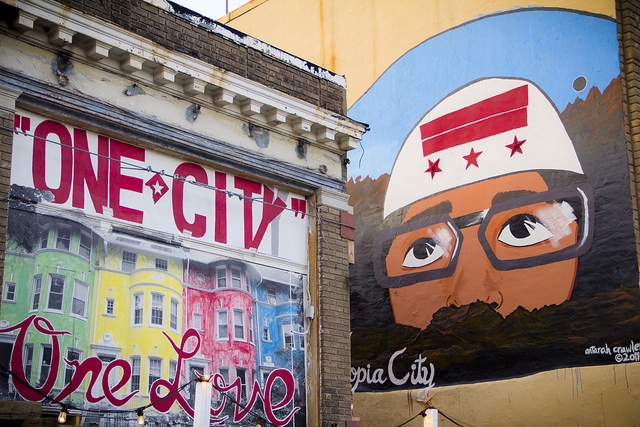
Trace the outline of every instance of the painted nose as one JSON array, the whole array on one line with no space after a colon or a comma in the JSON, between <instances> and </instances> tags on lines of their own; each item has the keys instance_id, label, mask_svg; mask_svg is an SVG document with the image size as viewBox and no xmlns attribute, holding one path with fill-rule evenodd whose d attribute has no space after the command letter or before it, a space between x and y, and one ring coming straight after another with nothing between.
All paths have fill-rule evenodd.
<instances>
[{"instance_id":1,"label":"painted nose","mask_svg":"<svg viewBox=\"0 0 640 427\"><path fill-rule=\"evenodd\" d=\"M479 301L494 305L496 309L502 305L503 299L500 289L500 282L498 272L494 269L486 255L477 237L478 226L463 229L464 237L459 255L455 272L451 279L447 303L448 307L452 305L459 306Z\"/></svg>"}]
</instances>

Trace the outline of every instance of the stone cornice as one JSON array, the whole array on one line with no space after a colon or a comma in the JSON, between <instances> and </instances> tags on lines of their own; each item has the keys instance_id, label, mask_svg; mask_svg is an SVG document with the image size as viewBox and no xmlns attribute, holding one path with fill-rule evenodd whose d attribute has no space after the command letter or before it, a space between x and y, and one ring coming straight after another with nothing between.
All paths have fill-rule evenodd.
<instances>
[{"instance_id":1,"label":"stone cornice","mask_svg":"<svg viewBox=\"0 0 640 427\"><path fill-rule=\"evenodd\" d=\"M236 114L242 119L262 117L261 121L309 141L332 146L345 151L354 149L366 130L366 125L310 104L254 81L232 73L185 54L167 49L154 42L90 15L71 9L51 0L19 0L10 3L19 9L19 15L12 28L21 32L40 31L45 27L49 29L47 34L49 43L57 47L82 44L87 57L94 61L110 58L118 60L120 71L126 73L149 74L148 78L160 86L172 83L180 84L183 89L183 96L197 102L197 98L208 97L218 108L225 109L227 113Z\"/></svg>"}]
</instances>

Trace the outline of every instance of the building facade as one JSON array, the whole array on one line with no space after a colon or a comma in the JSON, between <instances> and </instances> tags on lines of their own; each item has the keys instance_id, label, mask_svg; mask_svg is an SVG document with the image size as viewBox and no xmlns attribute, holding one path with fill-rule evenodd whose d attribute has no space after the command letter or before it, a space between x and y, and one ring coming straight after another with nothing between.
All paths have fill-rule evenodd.
<instances>
[{"instance_id":1,"label":"building facade","mask_svg":"<svg viewBox=\"0 0 640 427\"><path fill-rule=\"evenodd\" d=\"M350 117L370 123L371 129L350 156L348 191L356 220L355 263L350 267L351 353L354 414L365 425L422 425L419 412L432 405L442 413L441 424L480 425L632 425L640 420L637 389L640 379L637 339L638 263L636 77L638 1L543 1L532 4L516 1L416 1L412 2L255 0L228 14L222 22L319 63L349 78L348 103Z\"/></svg>"},{"instance_id":2,"label":"building facade","mask_svg":"<svg viewBox=\"0 0 640 427\"><path fill-rule=\"evenodd\" d=\"M0 395L11 406L17 401L42 402L42 414L57 414L61 408L84 423L105 426L133 425L141 410L149 425L192 425L197 378L211 373L214 389L209 417L214 425L252 425L261 420L272 425L330 425L350 419L349 366L342 355L349 354L348 275L348 236L340 231L346 211L346 152L354 148L367 127L345 116L346 81L340 76L169 2L28 1L0 3L0 92L2 119L2 295L0 310Z\"/></svg>"}]
</instances>

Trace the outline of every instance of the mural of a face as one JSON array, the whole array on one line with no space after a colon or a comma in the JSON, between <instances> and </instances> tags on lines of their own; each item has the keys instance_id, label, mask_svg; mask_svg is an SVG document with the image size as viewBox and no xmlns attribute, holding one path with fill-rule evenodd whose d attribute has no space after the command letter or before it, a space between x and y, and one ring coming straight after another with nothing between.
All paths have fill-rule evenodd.
<instances>
[{"instance_id":1,"label":"mural of a face","mask_svg":"<svg viewBox=\"0 0 640 427\"><path fill-rule=\"evenodd\" d=\"M564 302L571 296L577 267L577 256L589 249L593 217L590 189L585 185L564 185L550 189L536 169L564 170L578 173L582 171L573 147L555 110L537 87L521 80L491 79L474 83L448 97L425 116L408 137L399 154L390 179L385 202L385 216L392 212L404 212L401 225L387 229L377 237L374 249L374 267L378 283L388 289L396 323L423 328L427 327L439 309L451 305L459 306L479 301L491 304L504 316L521 306L529 310Z\"/></svg>"},{"instance_id":2,"label":"mural of a face","mask_svg":"<svg viewBox=\"0 0 640 427\"><path fill-rule=\"evenodd\" d=\"M433 314L442 307L452 305L458 306L479 301L495 304L496 310L505 316L521 306L529 310L552 304L558 304L568 299L572 291L578 258L512 270L496 270L484 249L488 245L493 253L506 259L522 259L567 248L577 243L578 227L572 208L557 201L529 203L530 195L545 192L548 187L536 172L526 172L481 182L449 191L411 206L405 218L404 224L410 224L411 219L438 210L447 210L450 218L470 218L460 229L462 240L457 257L456 267L451 276L389 290L396 322L423 328L431 322ZM435 240L426 240L421 236L425 229L404 238L396 239L386 259L386 268L390 275L415 270L426 270L448 255L443 252L453 249L439 247ZM525 204L498 213L489 221L484 233L491 241L481 242L478 233L481 224L476 221L477 213L484 211L496 203L508 201L518 205L520 199Z\"/></svg>"}]
</instances>

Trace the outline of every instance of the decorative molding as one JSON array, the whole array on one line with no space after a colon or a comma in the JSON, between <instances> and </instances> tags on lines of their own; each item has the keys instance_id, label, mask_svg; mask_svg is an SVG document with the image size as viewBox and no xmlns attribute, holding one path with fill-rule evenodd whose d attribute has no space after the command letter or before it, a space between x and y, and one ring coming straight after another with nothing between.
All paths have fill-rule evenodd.
<instances>
[{"instance_id":1,"label":"decorative molding","mask_svg":"<svg viewBox=\"0 0 640 427\"><path fill-rule=\"evenodd\" d=\"M322 188L317 191L317 203L319 206L323 206L335 208L342 211L348 211L349 209L348 200L349 202L349 194L332 190L326 188Z\"/></svg>"},{"instance_id":2,"label":"decorative molding","mask_svg":"<svg viewBox=\"0 0 640 427\"><path fill-rule=\"evenodd\" d=\"M236 109L226 109L242 118L263 115L265 121L271 125L285 126L291 124L291 132L307 139L321 143L344 140L360 140L366 129L365 125L316 106L251 80L229 72L185 54L164 48L153 42L100 19L64 6L52 0L17 0L12 4L19 9L19 16L13 28L22 32L43 27L33 25L38 18L56 26L49 34L49 42L57 47L71 43L77 34L77 40L83 40L85 56L96 61L109 56L120 54L119 61L120 69L126 73L149 73L149 79L160 86L179 81L183 84L185 95L195 97L212 95L212 100L219 108L236 104ZM355 144L337 144L340 150L352 149ZM311 128L320 130L318 135ZM232 37L237 44L241 42Z\"/></svg>"}]
</instances>

